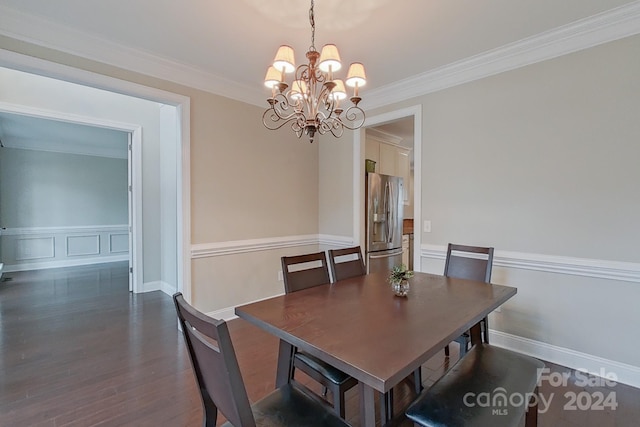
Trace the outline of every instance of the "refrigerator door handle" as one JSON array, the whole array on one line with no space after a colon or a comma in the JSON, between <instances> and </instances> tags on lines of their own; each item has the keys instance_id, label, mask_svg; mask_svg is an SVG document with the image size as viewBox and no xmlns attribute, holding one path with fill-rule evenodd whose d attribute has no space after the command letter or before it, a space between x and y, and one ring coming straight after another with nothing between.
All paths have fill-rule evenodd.
<instances>
[{"instance_id":1,"label":"refrigerator door handle","mask_svg":"<svg viewBox=\"0 0 640 427\"><path fill-rule=\"evenodd\" d=\"M390 212L391 208L390 201L390 186L389 182L385 182L384 193L384 212L386 220L385 226L386 230L385 231L386 238L387 243L390 242L389 237L391 230L390 228L391 224Z\"/></svg>"},{"instance_id":2,"label":"refrigerator door handle","mask_svg":"<svg viewBox=\"0 0 640 427\"><path fill-rule=\"evenodd\" d=\"M386 258L394 256L400 255L404 252L401 250L400 251L383 255L375 255L369 254L369 258L371 259L375 259Z\"/></svg>"},{"instance_id":3,"label":"refrigerator door handle","mask_svg":"<svg viewBox=\"0 0 640 427\"><path fill-rule=\"evenodd\" d=\"M388 237L388 243L392 243L394 238L395 218L395 198L393 192L393 188L391 184L392 183L388 183L389 187L389 215L388 226L389 230Z\"/></svg>"}]
</instances>

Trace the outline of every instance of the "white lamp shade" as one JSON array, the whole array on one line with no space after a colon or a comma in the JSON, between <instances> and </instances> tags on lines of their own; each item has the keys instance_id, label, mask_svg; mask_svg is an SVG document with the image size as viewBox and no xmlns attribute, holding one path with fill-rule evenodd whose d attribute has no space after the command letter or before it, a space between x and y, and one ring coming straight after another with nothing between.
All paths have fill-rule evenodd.
<instances>
[{"instance_id":1,"label":"white lamp shade","mask_svg":"<svg viewBox=\"0 0 640 427\"><path fill-rule=\"evenodd\" d=\"M347 96L346 90L343 81L339 79L337 79L333 81L336 85L332 91L330 96L334 99L338 100L342 100L346 98Z\"/></svg>"},{"instance_id":2,"label":"white lamp shade","mask_svg":"<svg viewBox=\"0 0 640 427\"><path fill-rule=\"evenodd\" d=\"M279 47L274 60L273 65L277 70L281 70L285 73L292 73L295 69L295 63L294 52L293 48L287 45L283 45Z\"/></svg>"},{"instance_id":3,"label":"white lamp shade","mask_svg":"<svg viewBox=\"0 0 640 427\"><path fill-rule=\"evenodd\" d=\"M332 44L328 44L323 47L321 52L318 66L321 71L326 72L332 71L333 72L338 71L341 67L341 61L339 53L336 45Z\"/></svg>"},{"instance_id":4,"label":"white lamp shade","mask_svg":"<svg viewBox=\"0 0 640 427\"><path fill-rule=\"evenodd\" d=\"M271 66L269 66L266 74L264 82L265 86L271 89L279 83L282 75L281 71L278 71L275 67Z\"/></svg>"},{"instance_id":5,"label":"white lamp shade","mask_svg":"<svg viewBox=\"0 0 640 427\"><path fill-rule=\"evenodd\" d=\"M306 95L307 91L307 87L306 83L302 80L294 80L292 84L290 95L291 99L298 100L302 98Z\"/></svg>"},{"instance_id":6,"label":"white lamp shade","mask_svg":"<svg viewBox=\"0 0 640 427\"><path fill-rule=\"evenodd\" d=\"M363 87L366 83L366 76L364 67L362 63L352 63L349 68L348 75L346 81L346 85L350 87Z\"/></svg>"}]
</instances>

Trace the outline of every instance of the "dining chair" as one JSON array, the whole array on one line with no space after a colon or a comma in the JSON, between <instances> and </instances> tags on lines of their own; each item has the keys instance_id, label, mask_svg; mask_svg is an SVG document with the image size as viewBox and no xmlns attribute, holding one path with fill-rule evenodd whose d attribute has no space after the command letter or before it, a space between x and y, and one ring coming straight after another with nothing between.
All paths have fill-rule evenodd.
<instances>
[{"instance_id":1,"label":"dining chair","mask_svg":"<svg viewBox=\"0 0 640 427\"><path fill-rule=\"evenodd\" d=\"M200 394L204 412L203 427L216 427L218 411L228 420L223 426L248 427L322 426L345 427L349 425L337 416L325 402L300 390L293 384L289 383L275 390L251 406L249 402L226 322L209 317L198 311L186 302L180 292L173 295L178 318L183 334Z\"/></svg>"},{"instance_id":2,"label":"dining chair","mask_svg":"<svg viewBox=\"0 0 640 427\"><path fill-rule=\"evenodd\" d=\"M357 380L338 369L309 354L295 350L293 358L293 368L290 373L290 379L294 381L295 368L300 370L323 386L323 396L326 396L327 389L331 391L334 410L340 417L345 418L345 392L357 384ZM324 252L319 252L295 256L283 256L281 260L285 290L287 294L305 289L330 283L329 272L327 265L326 257Z\"/></svg>"},{"instance_id":3,"label":"dining chair","mask_svg":"<svg viewBox=\"0 0 640 427\"><path fill-rule=\"evenodd\" d=\"M473 280L489 283L491 279L494 247L486 247L470 246L448 243L444 272L444 276L449 277ZM471 340L468 332L466 332L454 340L460 345L460 358L466 353ZM483 338L483 342L489 343L488 326L488 318L486 317L480 321ZM449 357L449 345L445 346L445 355Z\"/></svg>"},{"instance_id":4,"label":"dining chair","mask_svg":"<svg viewBox=\"0 0 640 427\"><path fill-rule=\"evenodd\" d=\"M366 270L360 246L356 246L354 247L339 249L332 249L328 250L330 271L334 282L354 277L361 276L366 274Z\"/></svg>"}]
</instances>

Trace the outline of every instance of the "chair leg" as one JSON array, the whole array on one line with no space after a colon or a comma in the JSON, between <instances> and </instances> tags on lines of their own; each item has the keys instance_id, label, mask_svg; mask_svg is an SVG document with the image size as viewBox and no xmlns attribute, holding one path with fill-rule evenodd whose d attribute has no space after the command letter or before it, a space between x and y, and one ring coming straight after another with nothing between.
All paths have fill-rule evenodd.
<instances>
[{"instance_id":1,"label":"chair leg","mask_svg":"<svg viewBox=\"0 0 640 427\"><path fill-rule=\"evenodd\" d=\"M332 395L334 409L335 413L339 415L343 420L345 416L345 398L344 393L342 393L338 386L334 386L336 387L331 387L331 391ZM323 388L326 389L326 387Z\"/></svg>"},{"instance_id":2,"label":"chair leg","mask_svg":"<svg viewBox=\"0 0 640 427\"><path fill-rule=\"evenodd\" d=\"M444 352L445 350L445 357L449 357L450 349L449 351L449 346L448 343L445 347Z\"/></svg>"},{"instance_id":3,"label":"chair leg","mask_svg":"<svg viewBox=\"0 0 640 427\"><path fill-rule=\"evenodd\" d=\"M421 367L418 367L414 372L414 386L417 396L421 393L423 389L422 382Z\"/></svg>"},{"instance_id":4,"label":"chair leg","mask_svg":"<svg viewBox=\"0 0 640 427\"><path fill-rule=\"evenodd\" d=\"M483 335L484 343L489 343L489 334L488 317L485 317L482 321L481 326L483 329Z\"/></svg>"},{"instance_id":5,"label":"chair leg","mask_svg":"<svg viewBox=\"0 0 640 427\"><path fill-rule=\"evenodd\" d=\"M217 412L218 414L217 408L210 397L207 391L201 388L201 392L203 396L203 406L204 412L203 427L215 427L217 422Z\"/></svg>"},{"instance_id":6,"label":"chair leg","mask_svg":"<svg viewBox=\"0 0 640 427\"><path fill-rule=\"evenodd\" d=\"M531 398L525 417L525 427L537 427L538 407L538 387L535 387L534 394Z\"/></svg>"},{"instance_id":7,"label":"chair leg","mask_svg":"<svg viewBox=\"0 0 640 427\"><path fill-rule=\"evenodd\" d=\"M394 400L393 393L393 389L392 389L382 395L381 394L380 411L380 417L383 425L388 421L390 421L393 417L393 404Z\"/></svg>"}]
</instances>

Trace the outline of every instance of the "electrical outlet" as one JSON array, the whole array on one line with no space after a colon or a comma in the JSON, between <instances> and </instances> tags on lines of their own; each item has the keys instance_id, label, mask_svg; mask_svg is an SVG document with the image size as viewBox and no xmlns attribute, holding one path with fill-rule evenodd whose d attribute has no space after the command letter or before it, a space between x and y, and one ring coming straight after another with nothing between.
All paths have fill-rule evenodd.
<instances>
[{"instance_id":1,"label":"electrical outlet","mask_svg":"<svg viewBox=\"0 0 640 427\"><path fill-rule=\"evenodd\" d=\"M429 220L425 220L424 223L424 232L431 232L431 221Z\"/></svg>"},{"instance_id":2,"label":"electrical outlet","mask_svg":"<svg viewBox=\"0 0 640 427\"><path fill-rule=\"evenodd\" d=\"M277 276L278 281L283 281L283 273L280 269L279 271L278 269Z\"/></svg>"}]
</instances>

